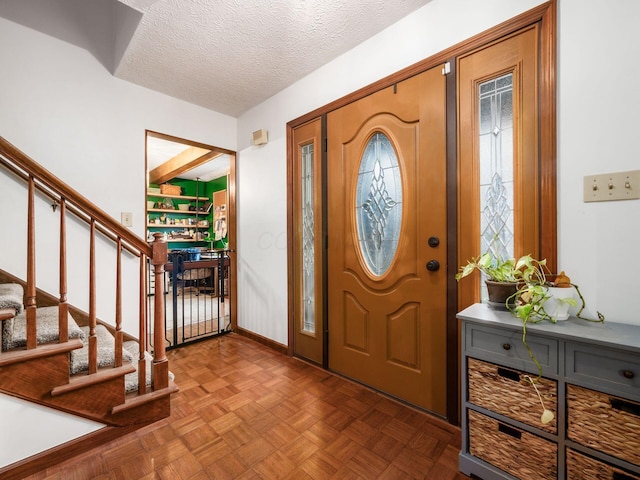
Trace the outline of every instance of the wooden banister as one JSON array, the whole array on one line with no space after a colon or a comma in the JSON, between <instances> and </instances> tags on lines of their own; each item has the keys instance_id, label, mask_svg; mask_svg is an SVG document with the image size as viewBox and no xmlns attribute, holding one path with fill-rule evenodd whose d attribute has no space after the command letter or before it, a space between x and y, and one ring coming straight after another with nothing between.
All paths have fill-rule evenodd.
<instances>
[{"instance_id":1,"label":"wooden banister","mask_svg":"<svg viewBox=\"0 0 640 480\"><path fill-rule=\"evenodd\" d=\"M153 266L156 289L154 314L152 330L154 334L152 380L153 390L166 389L169 385L168 376L169 372L164 340L164 266L167 262L167 242L157 233L151 245L136 235L41 166L5 139L0 136L0 165L28 184L27 238L27 283L26 287L27 349L37 348L36 291L35 191L39 191L60 207L60 230L59 313L60 343L68 343L67 260L67 244L66 216L69 212L88 224L90 229L89 268L89 340L89 374L97 373L97 343L96 328L97 322L96 299L96 231L115 243L117 252L116 277L115 361L114 368L121 368L123 362L122 349L124 338L122 327L122 268L121 259L124 249L140 259L139 341L140 345L139 370L139 394L146 394L146 360L145 353L150 347L146 301L147 295L147 270L149 262Z\"/></svg>"},{"instance_id":2,"label":"wooden banister","mask_svg":"<svg viewBox=\"0 0 640 480\"><path fill-rule=\"evenodd\" d=\"M139 251L151 257L151 248L147 242L116 221L101 209L59 179L53 174L41 166L5 139L0 136L0 153L9 159L25 173L37 179L39 183L45 186L58 195L65 198L68 203L72 204L80 211L103 226L108 226L109 230Z\"/></svg>"}]
</instances>

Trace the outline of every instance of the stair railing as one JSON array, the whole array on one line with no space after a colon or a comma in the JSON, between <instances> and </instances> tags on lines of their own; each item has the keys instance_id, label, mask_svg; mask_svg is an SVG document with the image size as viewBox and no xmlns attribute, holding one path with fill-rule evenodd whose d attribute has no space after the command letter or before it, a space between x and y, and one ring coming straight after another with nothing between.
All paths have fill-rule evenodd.
<instances>
[{"instance_id":1,"label":"stair railing","mask_svg":"<svg viewBox=\"0 0 640 480\"><path fill-rule=\"evenodd\" d=\"M146 272L148 258L154 268L156 294L153 324L154 335L152 381L152 387L154 391L169 387L169 371L164 339L164 286L162 279L167 258L167 245L160 234L156 234L154 241L149 244L116 221L102 210L41 166L5 139L0 136L0 165L28 184L27 213L27 272L25 301L27 337L27 349L37 348L36 287L35 195L36 190L47 196L60 207L60 248L58 320L59 324L59 343L68 342L68 313L67 292L66 213L70 213L89 225L90 234L89 271L89 375L98 373L97 336L95 240L97 231L115 244L116 253L115 340L115 357L114 368L121 367L123 362L122 299L122 273L121 258L124 250L139 258L140 265L139 331L140 356L138 360L139 394L147 394L145 353L150 347L147 338L147 318L146 299L147 293Z\"/></svg>"}]
</instances>

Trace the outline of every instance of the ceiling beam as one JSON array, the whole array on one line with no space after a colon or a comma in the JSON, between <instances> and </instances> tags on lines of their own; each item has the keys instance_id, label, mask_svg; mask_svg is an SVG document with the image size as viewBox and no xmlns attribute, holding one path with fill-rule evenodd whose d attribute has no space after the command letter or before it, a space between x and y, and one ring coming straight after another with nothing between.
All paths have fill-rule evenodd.
<instances>
[{"instance_id":1,"label":"ceiling beam","mask_svg":"<svg viewBox=\"0 0 640 480\"><path fill-rule=\"evenodd\" d=\"M191 146L181 153L163 163L149 172L149 182L155 184L160 184L179 176L179 175L203 164L221 155L223 153Z\"/></svg>"}]
</instances>

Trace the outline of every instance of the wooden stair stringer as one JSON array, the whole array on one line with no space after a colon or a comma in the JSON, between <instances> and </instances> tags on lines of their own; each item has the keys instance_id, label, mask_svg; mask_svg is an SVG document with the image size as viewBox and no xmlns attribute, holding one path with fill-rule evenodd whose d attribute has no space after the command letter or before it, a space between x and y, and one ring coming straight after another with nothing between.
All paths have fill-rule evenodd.
<instances>
[{"instance_id":1,"label":"wooden stair stringer","mask_svg":"<svg viewBox=\"0 0 640 480\"><path fill-rule=\"evenodd\" d=\"M125 392L125 375L132 373L136 368L131 364L116 368L109 367L101 368L96 375L77 374L70 377L70 351L84 347L81 339L71 339L67 342L40 344L34 349L21 348L0 352L0 392L45 406L112 426L120 427L157 421L170 416L170 395L179 389L172 382L167 388L141 395ZM42 290L36 288L36 302L38 306L55 306L60 302L57 298ZM88 314L69 304L69 311L80 327L88 325ZM0 269L0 283L19 283L26 289L26 282ZM0 309L0 324L16 315L14 309ZM115 330L112 325L97 319L98 323L104 325L113 335ZM125 340L137 340L125 334Z\"/></svg>"},{"instance_id":2,"label":"wooden stair stringer","mask_svg":"<svg viewBox=\"0 0 640 480\"><path fill-rule=\"evenodd\" d=\"M81 340L71 340L63 344L53 344L41 345L34 349L3 352L0 356L4 363L0 370L0 391L16 397L58 410L112 426L124 426L157 421L170 415L170 394L177 390L176 386L143 395L125 394L125 375L136 371L132 363L118 368L105 368L93 375L79 374L69 378L69 351L82 346Z\"/></svg>"}]
</instances>

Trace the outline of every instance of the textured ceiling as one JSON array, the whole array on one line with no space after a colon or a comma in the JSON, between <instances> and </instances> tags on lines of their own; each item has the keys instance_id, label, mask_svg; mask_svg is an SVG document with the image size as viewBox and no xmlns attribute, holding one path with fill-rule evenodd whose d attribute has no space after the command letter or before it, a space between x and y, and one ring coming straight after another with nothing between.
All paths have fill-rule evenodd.
<instances>
[{"instance_id":1,"label":"textured ceiling","mask_svg":"<svg viewBox=\"0 0 640 480\"><path fill-rule=\"evenodd\" d=\"M0 0L0 16L86 49L116 77L224 114L236 117L429 2L427 0ZM149 143L148 165L151 169L174 155L173 148L151 139Z\"/></svg>"},{"instance_id":2,"label":"textured ceiling","mask_svg":"<svg viewBox=\"0 0 640 480\"><path fill-rule=\"evenodd\" d=\"M131 82L230 116L236 117L429 2L428 0L0 0L0 16L86 49L115 76Z\"/></svg>"},{"instance_id":3,"label":"textured ceiling","mask_svg":"<svg viewBox=\"0 0 640 480\"><path fill-rule=\"evenodd\" d=\"M125 4L141 12L142 18L115 71L118 77L231 116L236 117L425 4L428 0L158 0L119 0Z\"/></svg>"}]
</instances>

